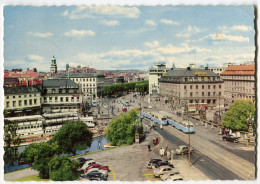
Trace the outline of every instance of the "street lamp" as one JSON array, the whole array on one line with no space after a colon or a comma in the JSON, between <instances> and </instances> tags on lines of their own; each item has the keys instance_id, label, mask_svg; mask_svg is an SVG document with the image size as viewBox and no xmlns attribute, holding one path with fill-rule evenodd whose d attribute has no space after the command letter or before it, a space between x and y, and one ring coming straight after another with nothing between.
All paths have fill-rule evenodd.
<instances>
[{"instance_id":1,"label":"street lamp","mask_svg":"<svg viewBox=\"0 0 260 184\"><path fill-rule=\"evenodd\" d=\"M191 158L190 155L191 157L190 152L190 128L191 124L190 126L189 122L188 120L188 126L187 124L188 129L189 139L189 164L191 167Z\"/></svg>"}]
</instances>

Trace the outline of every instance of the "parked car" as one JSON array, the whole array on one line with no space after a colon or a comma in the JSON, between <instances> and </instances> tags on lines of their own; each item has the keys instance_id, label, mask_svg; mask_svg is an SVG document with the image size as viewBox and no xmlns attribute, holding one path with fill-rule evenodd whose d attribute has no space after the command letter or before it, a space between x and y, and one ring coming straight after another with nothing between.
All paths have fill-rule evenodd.
<instances>
[{"instance_id":1,"label":"parked car","mask_svg":"<svg viewBox=\"0 0 260 184\"><path fill-rule=\"evenodd\" d=\"M83 170L85 171L86 168L93 164L100 164L101 166L101 164L93 160L92 160L85 162L83 166L82 167Z\"/></svg>"},{"instance_id":2,"label":"parked car","mask_svg":"<svg viewBox=\"0 0 260 184\"><path fill-rule=\"evenodd\" d=\"M92 105L92 107L97 107L98 104L95 102L93 102Z\"/></svg>"},{"instance_id":3,"label":"parked car","mask_svg":"<svg viewBox=\"0 0 260 184\"><path fill-rule=\"evenodd\" d=\"M89 172L91 173L86 173L86 174L79 176L83 178L88 178L90 180L96 180L101 181L99 180L107 181L107 176L103 174L100 172Z\"/></svg>"},{"instance_id":4,"label":"parked car","mask_svg":"<svg viewBox=\"0 0 260 184\"><path fill-rule=\"evenodd\" d=\"M179 146L176 150L175 153L178 155L182 154L183 155L184 154L188 154L189 152L189 147L184 145ZM190 148L190 153L193 154L194 152L194 150L191 146Z\"/></svg>"},{"instance_id":5,"label":"parked car","mask_svg":"<svg viewBox=\"0 0 260 184\"><path fill-rule=\"evenodd\" d=\"M178 175L180 174L177 174L170 176L169 179L165 180L168 181L174 181L183 180L182 176Z\"/></svg>"},{"instance_id":6,"label":"parked car","mask_svg":"<svg viewBox=\"0 0 260 184\"><path fill-rule=\"evenodd\" d=\"M223 140L228 141L234 142L238 142L238 138L233 136L234 135L226 135L222 137Z\"/></svg>"},{"instance_id":7,"label":"parked car","mask_svg":"<svg viewBox=\"0 0 260 184\"><path fill-rule=\"evenodd\" d=\"M155 163L153 167L156 168L158 168L162 166L168 166L174 168L173 164L171 164L167 161L160 161L156 163Z\"/></svg>"},{"instance_id":8,"label":"parked car","mask_svg":"<svg viewBox=\"0 0 260 184\"><path fill-rule=\"evenodd\" d=\"M81 168L84 164L86 161L94 160L90 158L88 159L81 157L80 157L75 160L79 163L78 168Z\"/></svg>"},{"instance_id":9,"label":"parked car","mask_svg":"<svg viewBox=\"0 0 260 184\"><path fill-rule=\"evenodd\" d=\"M154 175L155 177L159 177L160 175L167 174L178 174L179 172L176 168L172 168L168 166L162 166L154 170Z\"/></svg>"},{"instance_id":10,"label":"parked car","mask_svg":"<svg viewBox=\"0 0 260 184\"><path fill-rule=\"evenodd\" d=\"M108 175L108 170L101 170L98 168L93 168L89 169L87 173L94 172L99 172L105 175Z\"/></svg>"},{"instance_id":11,"label":"parked car","mask_svg":"<svg viewBox=\"0 0 260 184\"><path fill-rule=\"evenodd\" d=\"M100 170L108 170L109 172L109 166L103 166L99 164L93 164L91 165L85 169L84 173L87 173L90 169L94 168L98 168Z\"/></svg>"},{"instance_id":12,"label":"parked car","mask_svg":"<svg viewBox=\"0 0 260 184\"><path fill-rule=\"evenodd\" d=\"M170 174L164 174L160 176L160 179L163 181L170 179L170 176L176 175L172 173Z\"/></svg>"},{"instance_id":13,"label":"parked car","mask_svg":"<svg viewBox=\"0 0 260 184\"><path fill-rule=\"evenodd\" d=\"M154 164L159 162L163 160L159 159L152 159L147 163L147 167L151 169Z\"/></svg>"}]
</instances>

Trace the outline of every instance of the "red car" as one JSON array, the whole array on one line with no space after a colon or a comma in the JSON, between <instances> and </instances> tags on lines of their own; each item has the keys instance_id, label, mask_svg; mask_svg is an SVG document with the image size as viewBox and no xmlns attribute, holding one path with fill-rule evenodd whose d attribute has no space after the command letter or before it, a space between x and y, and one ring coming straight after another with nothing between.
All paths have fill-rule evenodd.
<instances>
[{"instance_id":1,"label":"red car","mask_svg":"<svg viewBox=\"0 0 260 184\"><path fill-rule=\"evenodd\" d=\"M103 166L99 164L93 164L88 167L86 169L84 173L85 173L89 172L87 171L93 168L98 168L100 170L109 170L109 167L107 166Z\"/></svg>"}]
</instances>

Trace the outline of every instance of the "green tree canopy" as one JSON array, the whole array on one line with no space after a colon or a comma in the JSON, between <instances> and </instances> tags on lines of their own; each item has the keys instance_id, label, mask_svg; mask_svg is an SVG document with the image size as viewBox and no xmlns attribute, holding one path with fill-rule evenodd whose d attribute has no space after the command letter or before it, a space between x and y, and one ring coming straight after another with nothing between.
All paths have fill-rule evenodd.
<instances>
[{"instance_id":1,"label":"green tree canopy","mask_svg":"<svg viewBox=\"0 0 260 184\"><path fill-rule=\"evenodd\" d=\"M54 181L70 181L75 180L79 178L79 174L77 171L77 167L78 163L74 160L70 160L66 155L61 155L63 156L52 158L48 164L50 175L50 179Z\"/></svg>"},{"instance_id":2,"label":"green tree canopy","mask_svg":"<svg viewBox=\"0 0 260 184\"><path fill-rule=\"evenodd\" d=\"M233 103L235 104L231 104L229 109L224 115L223 121L221 122L223 126L234 130L240 130L247 131L248 129L248 125L247 123L250 116L251 114L251 117L254 117L255 113L255 105L249 100L237 100Z\"/></svg>"},{"instance_id":3,"label":"green tree canopy","mask_svg":"<svg viewBox=\"0 0 260 184\"><path fill-rule=\"evenodd\" d=\"M49 177L49 169L48 162L54 157L57 152L58 146L56 143L48 144L50 143L41 142L43 143L33 143L31 144L27 147L25 149L22 153L21 157L24 158L25 161L31 163L35 163L32 165L32 169L39 171L39 177L43 179L48 179Z\"/></svg>"},{"instance_id":4,"label":"green tree canopy","mask_svg":"<svg viewBox=\"0 0 260 184\"><path fill-rule=\"evenodd\" d=\"M114 118L110 121L106 130L105 131L105 137L110 141L112 145L118 145L126 143L127 144L132 144L134 140L135 132L135 128L134 126L136 122L137 116L136 110L132 110L124 114L122 113L118 116ZM138 122L139 124L140 126L140 122Z\"/></svg>"},{"instance_id":5,"label":"green tree canopy","mask_svg":"<svg viewBox=\"0 0 260 184\"><path fill-rule=\"evenodd\" d=\"M19 156L18 151L18 146L20 145L21 141L20 137L18 136L16 132L18 127L18 122L13 122L5 119L4 122L4 144L5 142L4 151L4 160L5 164L9 164L13 165L14 162L17 161Z\"/></svg>"},{"instance_id":6,"label":"green tree canopy","mask_svg":"<svg viewBox=\"0 0 260 184\"><path fill-rule=\"evenodd\" d=\"M76 150L82 150L86 149L91 146L93 133L88 130L88 126L85 123L81 122L74 122L68 121L63 124L63 125L59 130L54 136L51 141L52 142L56 142L59 146L59 152L64 154L71 153L76 154Z\"/></svg>"}]
</instances>

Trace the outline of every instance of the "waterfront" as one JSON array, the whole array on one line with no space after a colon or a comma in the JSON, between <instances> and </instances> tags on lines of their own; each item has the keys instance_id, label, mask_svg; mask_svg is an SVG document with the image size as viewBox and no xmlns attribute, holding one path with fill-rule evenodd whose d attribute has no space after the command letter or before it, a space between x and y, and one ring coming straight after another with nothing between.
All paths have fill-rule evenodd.
<instances>
[{"instance_id":1,"label":"waterfront","mask_svg":"<svg viewBox=\"0 0 260 184\"><path fill-rule=\"evenodd\" d=\"M76 155L84 154L88 152L91 152L96 151L102 149L104 149L104 144L107 144L108 142L104 135L93 138L93 139L92 143L90 147L84 150L78 150L76 151ZM27 164L22 165L18 165L18 162L15 162L13 166L9 165L4 165L4 172L6 173L20 169L26 168L31 166ZM23 145L25 146L20 146L18 149L19 154L23 152L23 150L29 145ZM72 156L72 154L68 154L68 156Z\"/></svg>"}]
</instances>

